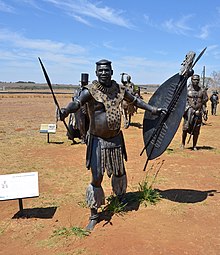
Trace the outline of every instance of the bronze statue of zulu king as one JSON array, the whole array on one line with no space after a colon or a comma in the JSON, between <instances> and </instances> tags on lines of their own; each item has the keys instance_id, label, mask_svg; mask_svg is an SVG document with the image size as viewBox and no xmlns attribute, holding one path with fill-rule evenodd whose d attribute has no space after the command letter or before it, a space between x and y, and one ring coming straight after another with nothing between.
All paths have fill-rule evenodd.
<instances>
[{"instance_id":1,"label":"bronze statue of zulu king","mask_svg":"<svg viewBox=\"0 0 220 255\"><path fill-rule=\"evenodd\" d=\"M65 108L60 108L53 92L49 78L41 60L39 59L42 68L49 87L50 87L55 103L59 111L60 117L66 127L65 118L71 113L73 113L80 109L83 105L87 104L89 119L89 127L86 142L87 146L86 159L86 167L91 170L92 177L86 191L86 201L91 213L86 230L92 230L99 221L99 214L98 210L105 202L104 190L101 186L105 170L111 180L113 193L122 201L126 192L127 184L127 177L123 160L127 160L125 145L121 128L121 116L120 105L124 99L139 108L144 109L145 113L143 123L143 136L145 146L141 154L146 150L148 158L145 167L146 167L148 160L154 159L163 153L171 141L178 128L185 109L187 90L187 80L193 73L193 67L205 51L205 48L194 62L195 52L189 52L182 64L181 71L170 78L160 86L151 98L148 104L127 91L124 86L111 79L113 72L111 61L104 59L96 62L96 73L97 79L83 88L79 96L68 104Z\"/></svg>"}]
</instances>

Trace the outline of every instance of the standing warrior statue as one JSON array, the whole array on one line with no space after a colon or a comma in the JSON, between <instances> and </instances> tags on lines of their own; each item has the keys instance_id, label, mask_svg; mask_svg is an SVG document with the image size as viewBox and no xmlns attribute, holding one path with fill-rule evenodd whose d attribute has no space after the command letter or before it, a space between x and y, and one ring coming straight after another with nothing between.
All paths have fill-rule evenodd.
<instances>
[{"instance_id":1,"label":"standing warrior statue","mask_svg":"<svg viewBox=\"0 0 220 255\"><path fill-rule=\"evenodd\" d=\"M134 104L132 103L130 103L125 100L123 100L122 103L122 114L124 121L124 128L126 128L127 129L130 125L131 120L131 116L133 116L136 111L136 108ZM122 84L124 85L126 90L133 95L135 95L134 90L134 84L135 83L131 82L131 76L125 73L122 73L121 80ZM126 75L126 80L125 80L124 76L125 77Z\"/></svg>"},{"instance_id":2,"label":"standing warrior statue","mask_svg":"<svg viewBox=\"0 0 220 255\"><path fill-rule=\"evenodd\" d=\"M208 98L207 91L199 86L200 79L200 75L194 74L191 78L191 82L189 85L187 89L187 102L185 111L183 117L184 118L182 136L182 146L184 149L187 135L188 132L190 135L188 143L191 137L192 135L193 137L193 145L192 149L197 151L196 147L202 123L202 117L203 105L205 105L208 100Z\"/></svg>"},{"instance_id":3,"label":"standing warrior statue","mask_svg":"<svg viewBox=\"0 0 220 255\"><path fill-rule=\"evenodd\" d=\"M69 121L68 125L71 132L71 134L70 134L67 132L68 139L73 140L70 138L77 138L81 139L81 143L84 144L86 143L86 135L88 130L89 124L89 118L87 109L87 105L85 103L77 112L69 114ZM81 85L80 89L77 90L75 95L72 99L79 97L84 87L84 86L88 85L89 79L89 74L87 73L81 73Z\"/></svg>"},{"instance_id":4,"label":"standing warrior statue","mask_svg":"<svg viewBox=\"0 0 220 255\"><path fill-rule=\"evenodd\" d=\"M99 219L98 209L104 204L105 200L104 192L102 186L101 186L105 169L109 178L112 177L112 191L120 198L126 193L127 183L127 178L124 164L124 160L127 160L125 145L122 132L120 129L121 125L121 114L120 105L123 99L147 111L152 114L159 115L163 112L163 109L152 106L137 98L127 91L124 86L118 84L113 80L111 78L113 74L112 66L110 61L104 59L96 62L96 75L99 80L95 80L89 85L84 87L78 98L74 98L74 101L69 103L67 107L61 109L60 119L63 120L67 117L69 113L75 112L86 103L87 103L90 120L88 134L87 144L86 165L88 169L91 169L92 176L92 180L87 189L86 196L87 206L91 209L91 214L88 225L85 229L92 230L95 226Z\"/></svg>"},{"instance_id":5,"label":"standing warrior statue","mask_svg":"<svg viewBox=\"0 0 220 255\"><path fill-rule=\"evenodd\" d=\"M218 92L217 91L213 91L213 92L210 98L211 104L211 113L212 115L216 115L217 108L217 104L219 104Z\"/></svg>"}]
</instances>

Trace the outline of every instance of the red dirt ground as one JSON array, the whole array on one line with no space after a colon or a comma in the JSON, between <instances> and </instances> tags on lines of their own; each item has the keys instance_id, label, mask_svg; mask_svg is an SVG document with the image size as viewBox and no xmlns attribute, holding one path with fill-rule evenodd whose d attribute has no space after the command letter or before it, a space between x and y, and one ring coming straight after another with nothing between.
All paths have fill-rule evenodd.
<instances>
[{"instance_id":1,"label":"red dirt ground","mask_svg":"<svg viewBox=\"0 0 220 255\"><path fill-rule=\"evenodd\" d=\"M78 254L95 255L110 255L114 254L123 255L147 255L170 254L180 255L184 254L197 255L207 254L212 255L220 254L220 227L219 223L220 207L220 174L219 170L220 152L220 113L218 108L218 116L210 116L206 124L202 128L198 143L198 151L190 150L191 142L183 151L179 148L181 137L181 125L167 151L157 160L150 161L145 173L143 169L147 155L139 156L143 147L142 130L141 126L144 112L140 109L132 119L132 125L127 129L123 129L128 155L126 166L128 178L128 195L137 192L139 183L145 179L147 173L149 179L160 169L153 188L159 189L163 198L155 205L137 205L129 208L124 215L113 215L108 221L104 220L100 222L89 236L84 237L55 235L53 231L66 227L78 226L82 228L86 226L89 215L89 209L85 208L84 199L85 190L90 180L90 172L85 169L85 145L81 144L72 145L66 136L64 125L59 121L56 134L50 136L50 143L47 143L47 136L39 132L41 123L54 123L55 117L55 109L51 95L23 94L0 95L1 118L0 123L0 140L1 144L0 163L0 173L5 174L37 171L39 175L39 181L40 197L23 200L24 210L29 218L20 218L16 216L19 209L17 200L5 201L0 201L0 255L13 255L17 254L26 255L74 255ZM105 176L103 183L103 187L107 196L111 195L110 180ZM59 95L58 99L61 106L65 106L70 100L71 95ZM149 96L145 94L144 99L148 100Z\"/></svg>"}]
</instances>

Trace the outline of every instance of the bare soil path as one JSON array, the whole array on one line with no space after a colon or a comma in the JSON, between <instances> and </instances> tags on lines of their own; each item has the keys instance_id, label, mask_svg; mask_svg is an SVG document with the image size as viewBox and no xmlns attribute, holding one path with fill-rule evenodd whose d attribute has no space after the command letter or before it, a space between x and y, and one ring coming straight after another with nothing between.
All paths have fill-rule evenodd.
<instances>
[{"instance_id":1,"label":"bare soil path","mask_svg":"<svg viewBox=\"0 0 220 255\"><path fill-rule=\"evenodd\" d=\"M83 237L56 234L61 229L77 226L82 228L86 226L89 215L89 210L85 208L84 197L85 190L90 180L90 172L85 169L85 145L81 144L72 145L66 136L64 125L59 121L56 134L50 136L51 143L47 143L46 134L40 134L39 130L42 123L54 123L55 117L55 109L51 95L16 94L0 95L0 107L1 111L0 126L0 174L5 174L37 171L39 175L39 184L40 194L39 198L23 199L24 208L29 218L17 218L18 207L18 200L0 201L0 255L41 255L74 255L78 254L95 255L110 255L114 254L123 255L152 255L169 255L173 254L178 255L186 254L195 255L215 255L220 254L220 170L220 112L218 108L217 116L210 116L206 124L202 128L198 143L199 151L190 150L191 143L183 151L179 148L181 137L181 125L167 151L157 160L150 161L146 172L142 172L147 155L139 156L143 147L142 130L141 126L144 112L140 109L132 119L132 124L127 130L123 129L128 156L126 166L128 177L128 195L137 192L139 183L145 179L147 172L150 178L160 168L154 187L159 190L163 198L155 205L146 206L137 204L130 208L124 215L114 215L108 219L100 222L89 236ZM105 176L103 184L106 196L111 195L110 180ZM65 106L70 100L70 95L58 95L60 105ZM145 94L143 99L148 100L150 96Z\"/></svg>"}]
</instances>

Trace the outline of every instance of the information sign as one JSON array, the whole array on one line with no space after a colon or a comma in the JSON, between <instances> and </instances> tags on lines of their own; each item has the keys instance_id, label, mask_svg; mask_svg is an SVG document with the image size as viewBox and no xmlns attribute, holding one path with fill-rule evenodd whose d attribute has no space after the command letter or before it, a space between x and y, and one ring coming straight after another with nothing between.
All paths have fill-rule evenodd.
<instances>
[{"instance_id":1,"label":"information sign","mask_svg":"<svg viewBox=\"0 0 220 255\"><path fill-rule=\"evenodd\" d=\"M52 134L56 133L56 124L41 124L40 129L40 133L54 133Z\"/></svg>"},{"instance_id":2,"label":"information sign","mask_svg":"<svg viewBox=\"0 0 220 255\"><path fill-rule=\"evenodd\" d=\"M11 174L4 175L0 175L0 200L7 200L18 199L34 197L38 197L39 195L38 174L38 172L29 172L25 173Z\"/></svg>"}]
</instances>

